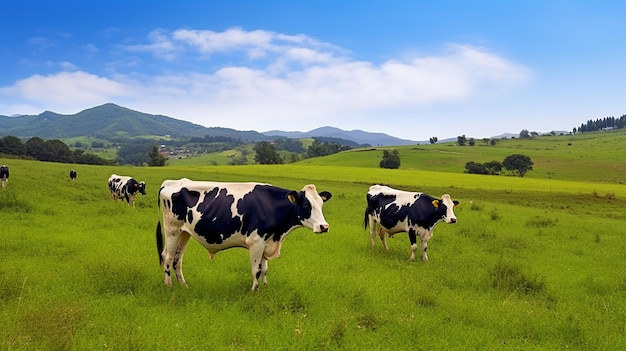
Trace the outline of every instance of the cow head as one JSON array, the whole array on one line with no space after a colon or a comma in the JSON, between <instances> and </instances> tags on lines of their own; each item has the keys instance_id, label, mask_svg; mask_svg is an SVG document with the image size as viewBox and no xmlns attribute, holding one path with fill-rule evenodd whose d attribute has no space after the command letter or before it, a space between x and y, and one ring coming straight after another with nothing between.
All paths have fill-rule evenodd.
<instances>
[{"instance_id":1,"label":"cow head","mask_svg":"<svg viewBox=\"0 0 626 351\"><path fill-rule=\"evenodd\" d=\"M443 194L441 200L436 200L438 199L432 201L433 206L439 210L445 210L445 213L442 213L442 219L447 223L456 223L457 219L454 213L453 208L458 206L459 202L455 200L451 200L450 195L448 194Z\"/></svg>"},{"instance_id":2,"label":"cow head","mask_svg":"<svg viewBox=\"0 0 626 351\"><path fill-rule=\"evenodd\" d=\"M137 191L141 193L142 195L146 195L145 187L146 185L144 181L140 181L136 186L137 186Z\"/></svg>"},{"instance_id":3,"label":"cow head","mask_svg":"<svg viewBox=\"0 0 626 351\"><path fill-rule=\"evenodd\" d=\"M296 213L298 218L304 226L312 230L316 233L324 233L328 231L329 225L325 219L322 211L323 203L331 198L331 193L325 191L318 193L317 192L315 185L310 184L305 186L300 192L292 191L288 193L287 197L296 207Z\"/></svg>"}]
</instances>

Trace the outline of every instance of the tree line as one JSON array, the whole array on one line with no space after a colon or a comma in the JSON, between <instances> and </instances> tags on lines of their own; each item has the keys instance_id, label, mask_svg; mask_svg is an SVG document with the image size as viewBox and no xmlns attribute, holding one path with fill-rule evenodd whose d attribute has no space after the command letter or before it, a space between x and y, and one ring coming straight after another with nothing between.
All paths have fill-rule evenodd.
<instances>
[{"instance_id":1,"label":"tree line","mask_svg":"<svg viewBox=\"0 0 626 351\"><path fill-rule=\"evenodd\" d=\"M621 117L617 118L613 117L613 116L600 119L593 120L589 120L585 123L582 123L578 128L574 127L573 130L574 133L579 132L590 132L611 129L620 129L626 127L626 115L622 115Z\"/></svg>"},{"instance_id":2,"label":"tree line","mask_svg":"<svg viewBox=\"0 0 626 351\"><path fill-rule=\"evenodd\" d=\"M11 155L22 158L29 158L41 161L67 163L105 165L112 164L112 161L102 158L94 154L86 152L81 149L71 150L65 143L58 139L44 140L38 137L33 137L24 142L19 138L11 135L0 138L0 154Z\"/></svg>"},{"instance_id":3,"label":"tree line","mask_svg":"<svg viewBox=\"0 0 626 351\"><path fill-rule=\"evenodd\" d=\"M273 142L263 141L256 143L254 147L255 154L254 161L260 164L282 164L286 162L294 162L299 160L298 154L306 158L311 158L329 155L352 149L346 145L342 145L336 142L325 142L318 139L314 139L313 143L305 150L302 144L299 140L291 139L285 139L281 138ZM285 151L291 153L289 159L282 158L278 151Z\"/></svg>"}]
</instances>

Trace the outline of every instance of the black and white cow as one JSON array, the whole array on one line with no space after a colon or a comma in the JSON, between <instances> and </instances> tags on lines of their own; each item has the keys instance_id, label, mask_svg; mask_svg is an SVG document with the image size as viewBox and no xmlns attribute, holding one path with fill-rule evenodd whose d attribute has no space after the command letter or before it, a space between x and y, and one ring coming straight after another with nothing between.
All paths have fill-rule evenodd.
<instances>
[{"instance_id":1,"label":"black and white cow","mask_svg":"<svg viewBox=\"0 0 626 351\"><path fill-rule=\"evenodd\" d=\"M146 185L144 181L138 182L131 177L125 176L119 176L113 173L108 180L108 186L111 193L113 200L124 198L130 206L131 202L134 208L135 206L135 198L137 193L146 194L145 189Z\"/></svg>"},{"instance_id":2,"label":"black and white cow","mask_svg":"<svg viewBox=\"0 0 626 351\"><path fill-rule=\"evenodd\" d=\"M71 178L69 179L73 181L75 180L77 176L77 172L74 170L70 170L69 177Z\"/></svg>"},{"instance_id":3,"label":"black and white cow","mask_svg":"<svg viewBox=\"0 0 626 351\"><path fill-rule=\"evenodd\" d=\"M211 260L219 251L235 247L242 247L249 250L250 261L253 280L252 291L258 290L260 277L265 285L267 280L268 261L279 256L282 242L292 230L304 226L316 233L324 233L330 230L322 211L323 203L331 198L331 193L325 191L318 193L314 185L307 185L299 192L259 183L227 183L200 181L195 181L184 178L177 180L164 180L159 191L159 208L163 213L157 225L156 236L159 259L164 271L164 283L168 286L172 284L172 270L181 284L186 285L182 270L183 255L191 236L197 240L209 253ZM163 233L161 229L161 220L163 225Z\"/></svg>"},{"instance_id":4,"label":"black and white cow","mask_svg":"<svg viewBox=\"0 0 626 351\"><path fill-rule=\"evenodd\" d=\"M367 206L365 212L364 227L370 226L370 236L372 247L375 247L376 228L378 223L380 227L378 234L385 248L388 249L386 234L390 236L400 232L408 232L412 251L410 259L414 261L417 248L417 236L419 236L422 244L422 259L428 262L427 243L432 236L435 225L442 220L448 223L456 223L457 219L453 210L460 202L452 201L449 194L444 194L440 200L422 193L403 191L380 185L374 185L369 188L367 195Z\"/></svg>"},{"instance_id":5,"label":"black and white cow","mask_svg":"<svg viewBox=\"0 0 626 351\"><path fill-rule=\"evenodd\" d=\"M5 188L9 178L9 170L8 166L4 165L0 166L0 176L1 186L3 189Z\"/></svg>"}]
</instances>

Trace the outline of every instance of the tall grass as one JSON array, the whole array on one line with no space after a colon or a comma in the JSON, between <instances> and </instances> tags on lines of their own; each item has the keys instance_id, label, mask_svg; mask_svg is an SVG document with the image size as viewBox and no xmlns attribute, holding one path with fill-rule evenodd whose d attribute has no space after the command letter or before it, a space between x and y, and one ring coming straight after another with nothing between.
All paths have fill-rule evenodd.
<instances>
[{"instance_id":1,"label":"tall grass","mask_svg":"<svg viewBox=\"0 0 626 351\"><path fill-rule=\"evenodd\" d=\"M626 244L623 238L625 192L611 184L551 180L494 178L436 172L305 165L214 167L189 166L154 168L72 165L11 160L11 181L8 188L0 192L0 201L10 203L0 209L0 350L80 350L103 349L126 350L179 350L202 349L228 350L447 349L564 349L617 350L626 348L626 272L624 268ZM261 181L295 189L312 182L334 195L323 207L331 232L319 235L298 228L285 240L281 257L269 262L268 284L256 293L249 292L250 274L248 252L240 248L220 252L212 262L199 244L192 242L185 255L185 274L189 287L164 287L155 246L157 187L165 179L184 177L225 181ZM399 187L426 191L437 196L447 192L462 203L455 211L459 220L456 225L438 224L429 245L429 262L409 262L410 246L406 234L389 239L389 252L378 245L373 250L362 224L366 188L373 183L384 183ZM147 195L137 198L137 208L111 200L105 183L111 173L130 175L147 182ZM66 174L71 167L78 170L78 180L71 182ZM612 190L614 197L595 196Z\"/></svg>"}]
</instances>

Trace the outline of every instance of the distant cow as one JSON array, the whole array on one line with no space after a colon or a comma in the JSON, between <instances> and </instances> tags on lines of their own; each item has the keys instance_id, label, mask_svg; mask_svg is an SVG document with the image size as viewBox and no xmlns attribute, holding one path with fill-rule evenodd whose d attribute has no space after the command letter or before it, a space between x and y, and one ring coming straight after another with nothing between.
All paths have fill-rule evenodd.
<instances>
[{"instance_id":1,"label":"distant cow","mask_svg":"<svg viewBox=\"0 0 626 351\"><path fill-rule=\"evenodd\" d=\"M432 237L434 226L441 221L448 223L456 223L457 219L452 209L460 203L456 201L452 201L449 194L444 194L440 200L422 193L403 191L380 185L374 185L369 188L367 195L367 206L365 212L364 227L370 226L370 236L372 247L375 246L376 229L377 223L381 226L378 234L385 248L388 249L386 234L390 236L400 232L407 232L410 240L412 252L410 259L414 261L417 248L417 235L421 238L422 250L422 259L428 262L427 247L427 242Z\"/></svg>"},{"instance_id":2,"label":"distant cow","mask_svg":"<svg viewBox=\"0 0 626 351\"><path fill-rule=\"evenodd\" d=\"M70 170L69 176L72 181L76 180L77 174L75 170Z\"/></svg>"},{"instance_id":3,"label":"distant cow","mask_svg":"<svg viewBox=\"0 0 626 351\"><path fill-rule=\"evenodd\" d=\"M0 176L1 186L3 189L5 188L9 178L9 170L8 166L4 165L0 166Z\"/></svg>"},{"instance_id":4,"label":"distant cow","mask_svg":"<svg viewBox=\"0 0 626 351\"><path fill-rule=\"evenodd\" d=\"M144 181L138 182L131 177L125 176L119 176L113 173L108 180L108 186L111 193L113 200L124 198L130 206L131 202L134 208L135 206L135 198L137 193L146 194L145 189L146 185Z\"/></svg>"},{"instance_id":5,"label":"distant cow","mask_svg":"<svg viewBox=\"0 0 626 351\"><path fill-rule=\"evenodd\" d=\"M164 270L164 283L168 286L172 284L171 272L173 269L180 284L186 285L182 270L182 263L184 252L190 237L196 239L209 253L211 260L219 251L234 247L242 247L249 250L250 261L253 280L252 291L258 290L260 277L265 285L267 280L268 261L279 256L282 242L293 229L304 226L316 233L324 233L330 230L322 211L323 203L331 198L331 194L325 191L318 193L314 185L307 185L299 192L259 183L229 183L194 181L185 178L178 180L167 180L163 182L159 191L159 208L163 213L157 225L156 238L159 258ZM161 220L163 224L163 234L161 230Z\"/></svg>"}]
</instances>

